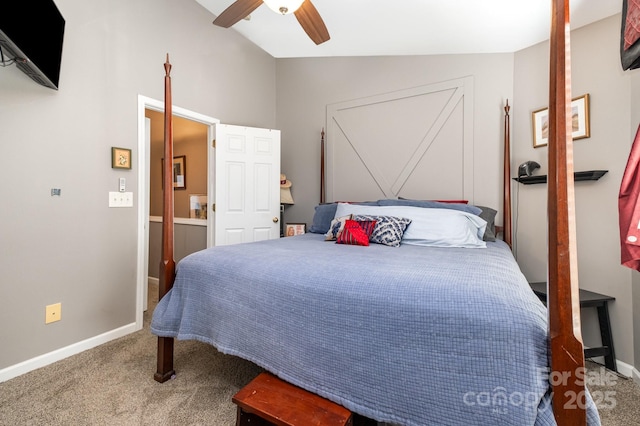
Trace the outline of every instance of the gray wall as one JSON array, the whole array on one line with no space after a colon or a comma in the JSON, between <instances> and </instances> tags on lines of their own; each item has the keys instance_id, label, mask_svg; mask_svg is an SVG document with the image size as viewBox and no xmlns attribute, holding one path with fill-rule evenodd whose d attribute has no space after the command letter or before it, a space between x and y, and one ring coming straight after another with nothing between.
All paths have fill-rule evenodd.
<instances>
[{"instance_id":1,"label":"gray wall","mask_svg":"<svg viewBox=\"0 0 640 426\"><path fill-rule=\"evenodd\" d=\"M107 191L117 191L119 177L125 177L137 207L137 110L138 94L163 101L165 55L170 53L174 105L231 123L275 128L275 60L234 31L212 26L213 16L195 2L162 0L85 0L55 0L66 21L66 27L59 92L38 85L14 67L0 69L0 124L6 183L0 187L0 240L2 245L0 290L5 304L0 311L1 369L135 322L137 227L137 208L108 209ZM133 171L111 170L110 154L112 145L133 149ZM44 325L45 305L62 302L62 321ZM62 188L61 197L50 197L50 188Z\"/></svg>"},{"instance_id":2,"label":"gray wall","mask_svg":"<svg viewBox=\"0 0 640 426\"><path fill-rule=\"evenodd\" d=\"M513 54L488 54L482 55L414 56L281 59L277 60L277 126L282 132L282 170L292 182L291 192L296 204L285 209L285 222L301 222L310 223L320 196L320 133L325 124L327 105L334 103L421 86L467 76L474 76L474 171L474 201L478 204L495 207L501 211L502 139L503 107L506 99L511 99L513 87ZM402 123L371 123L371 126L398 126ZM388 142L390 150L394 148L394 140Z\"/></svg>"},{"instance_id":3,"label":"gray wall","mask_svg":"<svg viewBox=\"0 0 640 426\"><path fill-rule=\"evenodd\" d=\"M571 32L572 97L589 93L591 97L591 138L574 141L574 170L606 169L610 172L597 182L576 182L575 188L579 281L581 288L613 296L617 299L610 307L616 354L618 359L632 365L634 361L633 332L634 334L631 270L620 265L620 251L617 200L620 183L629 152L632 134L638 126L637 118L631 121L631 76L637 72L622 72L619 55L620 16L618 15ZM515 58L513 136L514 143L512 164L517 165L528 160L535 160L543 166L536 173L546 174L548 170L548 147L532 148L531 111L548 106L549 50L548 43L543 43L516 53ZM514 189L517 224L516 256L522 270L530 281L546 281L546 185L516 185ZM583 336L586 346L600 346L594 309L583 309Z\"/></svg>"}]
</instances>

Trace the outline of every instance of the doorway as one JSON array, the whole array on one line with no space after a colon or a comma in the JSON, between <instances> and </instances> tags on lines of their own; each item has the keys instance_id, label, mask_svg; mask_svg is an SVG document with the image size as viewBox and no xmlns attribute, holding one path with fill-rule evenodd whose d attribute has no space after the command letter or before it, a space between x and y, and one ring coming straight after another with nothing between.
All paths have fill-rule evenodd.
<instances>
[{"instance_id":1,"label":"doorway","mask_svg":"<svg viewBox=\"0 0 640 426\"><path fill-rule=\"evenodd\" d=\"M152 187L152 173L157 173L161 166L151 162L152 155L151 134L152 120L161 117L162 138L164 138L164 102L139 95L138 100L138 229L136 312L136 329L141 329L143 325L143 316L147 306L149 279L150 238L153 234L150 229L158 219L150 221L156 208L151 206L151 193L156 189ZM199 217L190 217L190 195L197 196L199 201L212 197L208 190L211 186L210 178L214 162L212 150L208 149L208 141L213 140L214 126L220 120L178 107L173 106L174 128L174 144L177 145L178 136L176 123L184 125L186 132L197 131L206 133L203 143L202 152L206 150L207 154L197 159L195 154L190 156L194 166L206 159L205 182L193 182L189 187L189 180L179 180L176 189L176 198L181 200L180 209L176 208L176 227L184 225L185 236L184 241L199 241L190 234L199 234L195 227L204 228L205 246L209 246L207 229L213 226L213 215L204 215L199 211ZM176 149L198 149L193 147L174 147L174 157L179 156L183 168L189 168L189 156L183 151L184 156ZM185 244L176 252L174 257L184 257L190 249Z\"/></svg>"}]
</instances>

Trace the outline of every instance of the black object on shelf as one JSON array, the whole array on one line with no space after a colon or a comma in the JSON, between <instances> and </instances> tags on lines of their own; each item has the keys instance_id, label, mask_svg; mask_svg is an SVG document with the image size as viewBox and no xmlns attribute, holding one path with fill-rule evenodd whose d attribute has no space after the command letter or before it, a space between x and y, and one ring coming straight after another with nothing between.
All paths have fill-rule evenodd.
<instances>
[{"instance_id":1,"label":"black object on shelf","mask_svg":"<svg viewBox=\"0 0 640 426\"><path fill-rule=\"evenodd\" d=\"M598 180L605 174L609 171L607 170L592 170L588 171L574 172L574 181ZM518 178L514 178L512 179L526 185L535 184L541 184L547 182L547 175L537 175L533 176L525 176Z\"/></svg>"}]
</instances>

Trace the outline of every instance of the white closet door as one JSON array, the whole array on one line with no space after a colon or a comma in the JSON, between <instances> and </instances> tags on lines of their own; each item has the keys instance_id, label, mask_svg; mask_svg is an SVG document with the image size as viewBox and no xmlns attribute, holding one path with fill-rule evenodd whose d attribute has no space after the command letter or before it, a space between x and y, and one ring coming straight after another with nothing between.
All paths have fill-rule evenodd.
<instances>
[{"instance_id":1,"label":"white closet door","mask_svg":"<svg viewBox=\"0 0 640 426\"><path fill-rule=\"evenodd\" d=\"M212 240L216 246L278 238L280 234L279 214L280 196L280 130L245 127L222 124L215 124L215 170L214 174L215 200L214 227Z\"/></svg>"}]
</instances>

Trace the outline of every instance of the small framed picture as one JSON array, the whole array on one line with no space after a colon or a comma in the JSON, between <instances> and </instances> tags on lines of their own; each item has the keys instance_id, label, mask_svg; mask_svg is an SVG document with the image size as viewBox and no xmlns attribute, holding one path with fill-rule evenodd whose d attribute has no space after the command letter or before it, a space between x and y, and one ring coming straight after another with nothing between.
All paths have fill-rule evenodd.
<instances>
[{"instance_id":1,"label":"small framed picture","mask_svg":"<svg viewBox=\"0 0 640 426\"><path fill-rule=\"evenodd\" d=\"M172 180L173 184L173 188L177 190L182 190L186 189L186 156L177 156L173 158L173 165L172 170L173 178ZM162 184L164 188L164 159L162 159L161 170L162 168Z\"/></svg>"},{"instance_id":2,"label":"small framed picture","mask_svg":"<svg viewBox=\"0 0 640 426\"><path fill-rule=\"evenodd\" d=\"M305 234L306 230L306 224L304 223L287 223L285 226L285 237L286 237Z\"/></svg>"},{"instance_id":3,"label":"small framed picture","mask_svg":"<svg viewBox=\"0 0 640 426\"><path fill-rule=\"evenodd\" d=\"M132 169L131 162L131 149L122 148L116 147L112 147L112 168L119 169Z\"/></svg>"},{"instance_id":4,"label":"small framed picture","mask_svg":"<svg viewBox=\"0 0 640 426\"><path fill-rule=\"evenodd\" d=\"M184 156L173 157L173 185L174 189L186 189L186 157Z\"/></svg>"},{"instance_id":5,"label":"small framed picture","mask_svg":"<svg viewBox=\"0 0 640 426\"><path fill-rule=\"evenodd\" d=\"M589 94L585 94L572 100L571 106L572 114L571 120L572 126L572 139L576 140L590 137L590 122L589 99ZM534 148L545 146L548 144L549 120L548 107L534 111L532 115L533 143Z\"/></svg>"}]
</instances>

